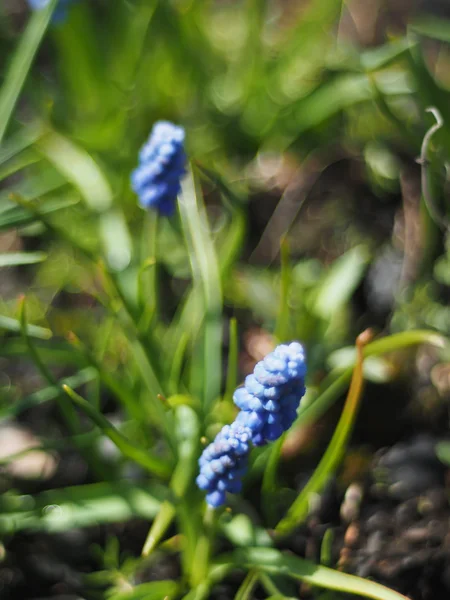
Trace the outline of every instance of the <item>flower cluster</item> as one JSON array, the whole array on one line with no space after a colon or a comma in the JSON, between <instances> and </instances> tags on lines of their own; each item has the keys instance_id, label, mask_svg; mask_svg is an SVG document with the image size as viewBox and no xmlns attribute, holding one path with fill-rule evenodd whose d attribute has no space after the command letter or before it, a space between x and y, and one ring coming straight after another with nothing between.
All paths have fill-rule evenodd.
<instances>
[{"instance_id":1,"label":"flower cluster","mask_svg":"<svg viewBox=\"0 0 450 600\"><path fill-rule=\"evenodd\" d=\"M245 424L252 430L252 441L254 445L258 446L277 439L292 425L296 417L300 400L305 392L304 378L306 374L306 366L304 349L297 341L287 345L280 345L255 366L253 373L246 377L244 387L236 389L233 398L235 404L242 410L237 419L241 424Z\"/></svg>"},{"instance_id":2,"label":"flower cluster","mask_svg":"<svg viewBox=\"0 0 450 600\"><path fill-rule=\"evenodd\" d=\"M209 505L215 508L224 504L226 491L234 493L240 491L242 478L245 473L251 442L255 447L277 439L294 423L300 401L305 392L304 380L306 373L306 365L303 347L297 342L280 345L255 366L253 373L246 377L244 386L236 390L233 397L235 404L241 409L233 423L224 427L209 446L204 450L199 460L200 473L196 480L199 488L208 492L206 500Z\"/></svg>"},{"instance_id":3,"label":"flower cluster","mask_svg":"<svg viewBox=\"0 0 450 600\"><path fill-rule=\"evenodd\" d=\"M199 460L200 472L196 480L198 487L208 492L206 499L207 503L215 508L225 503L225 492L237 493L241 490L242 478L246 471L252 431L247 427L234 422L230 425L224 426L215 439L203 452Z\"/></svg>"},{"instance_id":4,"label":"flower cluster","mask_svg":"<svg viewBox=\"0 0 450 600\"><path fill-rule=\"evenodd\" d=\"M160 121L155 124L147 141L143 146L139 154L139 166L132 172L131 179L132 187L138 196L142 207L156 209L162 216L170 216L175 212L176 198L181 188L180 181L186 170L186 156L184 150L185 133L183 128L166 121Z\"/></svg>"},{"instance_id":5,"label":"flower cluster","mask_svg":"<svg viewBox=\"0 0 450 600\"><path fill-rule=\"evenodd\" d=\"M53 14L52 19L52 23L61 23L66 19L67 15L68 7L74 0L59 0L59 1ZM40 10L47 6L50 0L27 0L28 4L32 10Z\"/></svg>"}]
</instances>

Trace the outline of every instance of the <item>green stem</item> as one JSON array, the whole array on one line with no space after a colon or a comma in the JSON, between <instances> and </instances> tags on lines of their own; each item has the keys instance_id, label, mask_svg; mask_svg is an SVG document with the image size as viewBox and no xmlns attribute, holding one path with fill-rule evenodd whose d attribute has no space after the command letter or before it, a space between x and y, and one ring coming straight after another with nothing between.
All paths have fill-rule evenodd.
<instances>
[{"instance_id":1,"label":"green stem","mask_svg":"<svg viewBox=\"0 0 450 600\"><path fill-rule=\"evenodd\" d=\"M290 508L287 514L278 524L275 529L277 534L286 534L299 524L308 514L310 498L314 494L320 493L323 487L340 463L347 444L350 437L357 414L363 386L363 348L372 334L368 331L360 335L357 340L357 362L354 370L350 387L341 417L325 453L314 473Z\"/></svg>"},{"instance_id":2,"label":"green stem","mask_svg":"<svg viewBox=\"0 0 450 600\"><path fill-rule=\"evenodd\" d=\"M51 0L43 9L34 11L10 63L6 76L0 91L0 145L2 141L15 107L17 101L27 77L37 51L44 36L56 5L59 0Z\"/></svg>"},{"instance_id":3,"label":"green stem","mask_svg":"<svg viewBox=\"0 0 450 600\"><path fill-rule=\"evenodd\" d=\"M224 399L230 403L232 403L232 398L237 385L238 363L238 336L237 321L234 317L230 319L229 328L229 343L228 356L227 375Z\"/></svg>"},{"instance_id":4,"label":"green stem","mask_svg":"<svg viewBox=\"0 0 450 600\"><path fill-rule=\"evenodd\" d=\"M63 385L63 389L69 397L102 431L119 449L123 455L137 463L147 470L156 475L163 478L167 478L170 474L172 470L171 465L156 456L151 454L148 450L143 450L135 446L98 411L86 400L71 389L68 385Z\"/></svg>"}]
</instances>

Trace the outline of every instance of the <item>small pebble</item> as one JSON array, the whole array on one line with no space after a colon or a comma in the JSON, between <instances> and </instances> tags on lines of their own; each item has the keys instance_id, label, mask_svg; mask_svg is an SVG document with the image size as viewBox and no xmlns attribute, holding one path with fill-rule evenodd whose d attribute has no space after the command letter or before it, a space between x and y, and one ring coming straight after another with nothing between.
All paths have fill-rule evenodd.
<instances>
[{"instance_id":1,"label":"small pebble","mask_svg":"<svg viewBox=\"0 0 450 600\"><path fill-rule=\"evenodd\" d=\"M448 501L447 495L445 490L441 488L437 488L427 491L419 500L418 507L418 511L423 515L435 514L443 510L448 507L449 502Z\"/></svg>"},{"instance_id":2,"label":"small pebble","mask_svg":"<svg viewBox=\"0 0 450 600\"><path fill-rule=\"evenodd\" d=\"M380 531L375 531L370 534L367 540L366 547L366 552L370 555L376 554L380 552L383 547L384 543L384 534Z\"/></svg>"},{"instance_id":3,"label":"small pebble","mask_svg":"<svg viewBox=\"0 0 450 600\"><path fill-rule=\"evenodd\" d=\"M429 535L429 531L427 527L412 527L408 529L403 533L403 538L409 542L415 544L424 542L428 539Z\"/></svg>"},{"instance_id":4,"label":"small pebble","mask_svg":"<svg viewBox=\"0 0 450 600\"><path fill-rule=\"evenodd\" d=\"M415 499L411 499L399 505L395 510L394 519L396 527L401 528L413 523L417 519L418 515L417 508L417 504Z\"/></svg>"},{"instance_id":5,"label":"small pebble","mask_svg":"<svg viewBox=\"0 0 450 600\"><path fill-rule=\"evenodd\" d=\"M347 489L344 498L343 502L340 509L340 515L343 521L350 522L358 518L360 510L360 507L363 496L363 490L361 485L357 483L352 483Z\"/></svg>"},{"instance_id":6,"label":"small pebble","mask_svg":"<svg viewBox=\"0 0 450 600\"><path fill-rule=\"evenodd\" d=\"M384 531L388 531L392 527L391 519L390 515L386 512L382 510L378 510L378 511L371 515L366 521L366 528L365 526L367 532L372 532L380 530Z\"/></svg>"},{"instance_id":7,"label":"small pebble","mask_svg":"<svg viewBox=\"0 0 450 600\"><path fill-rule=\"evenodd\" d=\"M347 529L344 536L344 543L347 547L352 548L356 547L359 539L360 531L360 526L356 523L351 523Z\"/></svg>"}]
</instances>

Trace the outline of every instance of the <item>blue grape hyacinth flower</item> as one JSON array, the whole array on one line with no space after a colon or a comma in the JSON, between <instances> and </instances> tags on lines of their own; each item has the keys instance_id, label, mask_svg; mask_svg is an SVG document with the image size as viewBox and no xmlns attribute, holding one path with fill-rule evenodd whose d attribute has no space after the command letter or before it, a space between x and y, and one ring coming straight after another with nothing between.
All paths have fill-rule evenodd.
<instances>
[{"instance_id":1,"label":"blue grape hyacinth flower","mask_svg":"<svg viewBox=\"0 0 450 600\"><path fill-rule=\"evenodd\" d=\"M252 374L246 377L244 386L235 391L233 398L240 411L232 424L224 426L213 442L203 452L199 460L200 472L196 480L198 488L207 491L206 502L215 509L225 503L226 492L237 493L241 490L243 476L246 470L251 444L259 446L278 439L295 421L300 401L305 393L306 360L303 346L296 341L289 344L281 344L261 361L257 363Z\"/></svg>"},{"instance_id":2,"label":"blue grape hyacinth flower","mask_svg":"<svg viewBox=\"0 0 450 600\"><path fill-rule=\"evenodd\" d=\"M252 374L246 377L244 387L239 388L234 392L233 400L241 411L237 418L241 424L245 424L252 430L252 443L258 446L277 439L292 425L296 417L300 401L305 393L305 387L306 363L304 350L301 344L296 341L289 344L281 344L261 361L257 363Z\"/></svg>"},{"instance_id":3,"label":"blue grape hyacinth flower","mask_svg":"<svg viewBox=\"0 0 450 600\"><path fill-rule=\"evenodd\" d=\"M158 121L154 126L147 141L143 146L139 154L139 166L132 172L131 179L132 187L138 196L141 207L154 209L164 216L171 216L175 210L177 196L181 189L181 179L186 171L186 157L184 149L185 132L183 128L166 121Z\"/></svg>"},{"instance_id":4,"label":"blue grape hyacinth flower","mask_svg":"<svg viewBox=\"0 0 450 600\"><path fill-rule=\"evenodd\" d=\"M66 19L69 5L76 0L59 0L55 9L52 16L52 23L56 24L61 23ZM40 10L49 4L49 0L27 0L29 7L33 10Z\"/></svg>"},{"instance_id":5,"label":"blue grape hyacinth flower","mask_svg":"<svg viewBox=\"0 0 450 600\"><path fill-rule=\"evenodd\" d=\"M213 441L203 452L199 460L200 472L196 480L198 487L203 490L207 491L206 500L209 505L216 508L225 503L226 492L238 493L242 485L242 478L246 471L248 455L250 450L251 430L247 427L234 422L230 425L225 425Z\"/></svg>"}]
</instances>

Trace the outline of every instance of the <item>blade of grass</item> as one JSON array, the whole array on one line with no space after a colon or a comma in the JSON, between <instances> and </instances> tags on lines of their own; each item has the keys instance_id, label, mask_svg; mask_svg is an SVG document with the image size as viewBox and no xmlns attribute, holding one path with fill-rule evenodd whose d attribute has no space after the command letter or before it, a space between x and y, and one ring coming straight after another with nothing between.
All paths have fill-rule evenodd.
<instances>
[{"instance_id":1,"label":"blade of grass","mask_svg":"<svg viewBox=\"0 0 450 600\"><path fill-rule=\"evenodd\" d=\"M117 447L123 455L159 477L166 478L169 476L172 470L171 465L153 454L134 445L117 429L98 411L86 400L69 387L67 384L63 384L63 389L67 395L101 430Z\"/></svg>"},{"instance_id":2,"label":"blade of grass","mask_svg":"<svg viewBox=\"0 0 450 600\"><path fill-rule=\"evenodd\" d=\"M179 597L179 592L180 584L173 580L159 580L136 585L132 590L128 590L124 592L112 593L111 596L108 592L108 600L172 600Z\"/></svg>"},{"instance_id":3,"label":"blade of grass","mask_svg":"<svg viewBox=\"0 0 450 600\"><path fill-rule=\"evenodd\" d=\"M289 321L290 313L288 300L291 282L291 274L290 261L289 244L287 238L285 237L281 240L280 249L281 263L280 286L280 300L277 319L275 329L275 335L279 342L284 342L288 341L290 333L289 326Z\"/></svg>"},{"instance_id":4,"label":"blade of grass","mask_svg":"<svg viewBox=\"0 0 450 600\"><path fill-rule=\"evenodd\" d=\"M141 238L141 247L142 261L138 276L138 301L141 311L141 317L139 326L141 331L148 329L153 320L158 315L158 290L157 285L158 281L157 277L158 269L156 261L158 225L158 214L146 212L144 217Z\"/></svg>"},{"instance_id":5,"label":"blade of grass","mask_svg":"<svg viewBox=\"0 0 450 600\"><path fill-rule=\"evenodd\" d=\"M204 307L203 394L202 403L205 414L214 400L220 395L221 375L221 349L222 329L221 320L222 300L220 276L215 249L211 237L205 209L200 199L200 194L196 189L192 168L182 184L182 193L178 204L184 233L191 263L194 282L202 291Z\"/></svg>"},{"instance_id":6,"label":"blade of grass","mask_svg":"<svg viewBox=\"0 0 450 600\"><path fill-rule=\"evenodd\" d=\"M230 319L229 328L229 342L228 355L227 370L226 387L224 396L224 400L232 404L234 392L237 386L238 368L238 338L237 321L234 317Z\"/></svg>"},{"instance_id":7,"label":"blade of grass","mask_svg":"<svg viewBox=\"0 0 450 600\"><path fill-rule=\"evenodd\" d=\"M229 188L219 176L203 167L199 167L201 173L207 177L220 191L225 205L230 215L230 223L224 235L217 240L217 253L220 260L219 265L221 281L224 282L234 262L238 256L242 247L246 229L245 214L243 208L243 200ZM171 357L183 331L189 334L189 340L194 336L201 326L204 315L201 304L201 291L196 285L187 294L166 334L163 346L167 349L167 356Z\"/></svg>"},{"instance_id":8,"label":"blade of grass","mask_svg":"<svg viewBox=\"0 0 450 600\"><path fill-rule=\"evenodd\" d=\"M29 123L27 126L14 133L7 141L0 145L0 164L2 164L15 156L36 142L43 133L43 128L41 124L37 123Z\"/></svg>"},{"instance_id":9,"label":"blade of grass","mask_svg":"<svg viewBox=\"0 0 450 600\"><path fill-rule=\"evenodd\" d=\"M258 571L255 569L249 571L246 576L244 580L238 590L235 596L235 600L251 600L253 591L258 582Z\"/></svg>"},{"instance_id":10,"label":"blade of grass","mask_svg":"<svg viewBox=\"0 0 450 600\"><path fill-rule=\"evenodd\" d=\"M315 400L307 405L300 408L298 418L295 425L297 427L316 421L341 395L352 376L353 367L349 367L343 372L333 372L325 379L320 388L319 393ZM363 350L364 358L371 356L378 356L410 347L422 344L430 344L441 348L450 343L442 336L436 332L424 330L414 330L395 334L370 342Z\"/></svg>"},{"instance_id":11,"label":"blade of grass","mask_svg":"<svg viewBox=\"0 0 450 600\"><path fill-rule=\"evenodd\" d=\"M97 375L97 371L90 367L78 371L75 375L63 379L59 382L57 387L52 385L44 388L25 397L10 405L0 409L0 419L19 416L23 412L29 409L49 401L56 399L61 392L60 389L64 383L73 388L84 385L96 379Z\"/></svg>"},{"instance_id":12,"label":"blade of grass","mask_svg":"<svg viewBox=\"0 0 450 600\"><path fill-rule=\"evenodd\" d=\"M123 327L128 339L137 365L148 388L150 401L154 412L165 432L169 444L174 447L170 424L165 411L157 397L163 392L153 367L153 358L156 351L149 347L148 342L139 332L137 328L136 317L118 282L115 274L109 270L104 264L100 263L104 281L104 286L109 295L105 305ZM60 239L76 249L89 261L98 266L97 256L94 254L66 231L52 224L32 203L17 195L11 195L12 199L38 219L54 234ZM125 314L123 318L113 306L116 297Z\"/></svg>"},{"instance_id":13,"label":"blade of grass","mask_svg":"<svg viewBox=\"0 0 450 600\"><path fill-rule=\"evenodd\" d=\"M50 131L36 142L36 147L40 153L56 167L79 191L89 208L94 212L100 213L111 207L113 202L113 195L108 181L96 162L87 152L66 137L54 131Z\"/></svg>"},{"instance_id":14,"label":"blade of grass","mask_svg":"<svg viewBox=\"0 0 450 600\"><path fill-rule=\"evenodd\" d=\"M135 518L151 519L155 517L167 493L164 487L149 481L143 486L134 485L130 481L109 483L106 482L76 486L42 492L33 497L33 510L28 509L30 496L24 496L25 503L22 511L20 507L20 497L12 499L18 501L19 507L16 502L11 512L5 504L5 500L1 501L0 533L10 535L19 531L40 531L52 533L109 523L122 522Z\"/></svg>"},{"instance_id":15,"label":"blade of grass","mask_svg":"<svg viewBox=\"0 0 450 600\"><path fill-rule=\"evenodd\" d=\"M43 9L34 11L20 40L17 48L10 63L4 82L0 90L0 145L2 141L15 106L32 64L35 55L44 36L53 12L58 0L51 0Z\"/></svg>"},{"instance_id":16,"label":"blade of grass","mask_svg":"<svg viewBox=\"0 0 450 600\"><path fill-rule=\"evenodd\" d=\"M172 363L170 367L169 380L169 384L171 395L175 394L179 392L181 375L183 364L183 360L185 356L186 351L188 342L188 334L185 332L183 332L177 346L176 351L173 357Z\"/></svg>"},{"instance_id":17,"label":"blade of grass","mask_svg":"<svg viewBox=\"0 0 450 600\"><path fill-rule=\"evenodd\" d=\"M27 348L28 353L37 369L45 381L55 388L59 390L59 392L56 397L61 414L70 433L74 435L79 432L79 422L77 414L70 403L61 392L59 386L58 382L46 365L41 359L37 350L31 339L28 335L27 330L26 309L25 296L19 299L19 319L21 327L21 332Z\"/></svg>"},{"instance_id":18,"label":"blade of grass","mask_svg":"<svg viewBox=\"0 0 450 600\"><path fill-rule=\"evenodd\" d=\"M291 555L284 554L277 550L269 548L249 548L236 550L231 556L224 557L215 564L224 566L230 562L239 569L245 566L249 568L256 568L271 574L278 575L282 574L292 578L304 581L310 585L365 597L375 600L408 600L405 596L378 583L331 569Z\"/></svg>"},{"instance_id":19,"label":"blade of grass","mask_svg":"<svg viewBox=\"0 0 450 600\"><path fill-rule=\"evenodd\" d=\"M16 253L0 253L0 268L5 267L34 264L37 263L42 262L47 259L47 254L43 252L28 252L30 253L22 252Z\"/></svg>"},{"instance_id":20,"label":"blade of grass","mask_svg":"<svg viewBox=\"0 0 450 600\"><path fill-rule=\"evenodd\" d=\"M0 231L12 228L19 227L30 224L38 220L37 216L33 214L28 210L21 207L14 206L0 212ZM53 212L67 208L79 202L71 197L54 201L48 201L41 205L40 210L40 214L44 216Z\"/></svg>"},{"instance_id":21,"label":"blade of grass","mask_svg":"<svg viewBox=\"0 0 450 600\"><path fill-rule=\"evenodd\" d=\"M106 386L114 395L125 409L130 417L135 419L138 424L142 417L142 408L139 404L134 393L128 389L116 378L107 371L86 346L72 331L66 336L69 342L87 361L98 373L100 378Z\"/></svg>"},{"instance_id":22,"label":"blade of grass","mask_svg":"<svg viewBox=\"0 0 450 600\"><path fill-rule=\"evenodd\" d=\"M159 543L176 515L176 504L181 502L193 480L195 471L200 432L200 424L196 413L190 406L182 405L175 408L175 432L178 443L178 461L170 483L170 488L174 498L163 503L159 512L150 529L142 550L142 556L149 556ZM188 514L188 519L192 519L192 514Z\"/></svg>"},{"instance_id":23,"label":"blade of grass","mask_svg":"<svg viewBox=\"0 0 450 600\"><path fill-rule=\"evenodd\" d=\"M26 324L26 333L28 337L34 337L40 339L47 340L52 337L52 333L50 329L30 324ZM7 331L21 333L21 324L19 320L15 319L6 316L0 315L0 329Z\"/></svg>"},{"instance_id":24,"label":"blade of grass","mask_svg":"<svg viewBox=\"0 0 450 600\"><path fill-rule=\"evenodd\" d=\"M278 524L275 529L276 534L287 534L307 517L310 506L311 495L320 493L328 480L340 463L351 435L359 406L363 384L363 364L364 360L363 348L368 342L372 334L369 329L358 336L356 341L357 355L357 361L353 373L350 387L341 417L325 453L314 473L291 506L287 514Z\"/></svg>"},{"instance_id":25,"label":"blade of grass","mask_svg":"<svg viewBox=\"0 0 450 600\"><path fill-rule=\"evenodd\" d=\"M286 596L278 589L275 583L270 576L266 573L260 572L259 574L259 578L267 593L270 594L269 598L266 600L294 600L294 599Z\"/></svg>"},{"instance_id":26,"label":"blade of grass","mask_svg":"<svg viewBox=\"0 0 450 600\"><path fill-rule=\"evenodd\" d=\"M264 499L263 506L265 510L266 517L269 522L273 522L276 510L276 504L274 501L274 495L277 494L278 489L277 482L277 470L282 449L286 434L283 434L273 445L270 451L266 466L264 470L261 491Z\"/></svg>"}]
</instances>

